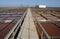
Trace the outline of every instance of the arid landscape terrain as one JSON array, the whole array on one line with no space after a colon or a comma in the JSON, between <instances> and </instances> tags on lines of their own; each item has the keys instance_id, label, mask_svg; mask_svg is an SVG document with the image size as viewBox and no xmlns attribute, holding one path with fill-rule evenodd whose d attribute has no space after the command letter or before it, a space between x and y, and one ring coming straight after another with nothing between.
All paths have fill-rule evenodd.
<instances>
[{"instance_id":1,"label":"arid landscape terrain","mask_svg":"<svg viewBox=\"0 0 60 39\"><path fill-rule=\"evenodd\" d=\"M36 29L37 33L39 37L39 39L41 39L43 36L43 39L47 39L48 38L46 34L48 34L49 37L51 37L51 39L60 39L60 8L30 8L33 19ZM27 13L27 9L29 8L0 8L0 39L4 39L5 37L17 23L19 20L24 14L25 13ZM11 33L10 39L12 38L12 34ZM18 23L17 27L19 25ZM24 17L25 17L25 16L24 15ZM24 22L24 21L23 20L23 22ZM18 31L19 31L19 30L18 29ZM14 32L15 32L15 31L14 30ZM16 35L15 36L16 38Z\"/></svg>"},{"instance_id":2,"label":"arid landscape terrain","mask_svg":"<svg viewBox=\"0 0 60 39\"><path fill-rule=\"evenodd\" d=\"M46 37L46 34L43 31L45 30L47 33L52 39L60 39L60 8L31 8L31 11L32 11L32 15L34 19L34 23L35 23L38 34L41 39L41 37L43 32L43 37L45 37L44 39L46 38L47 39ZM42 25L43 29L41 28ZM43 30L44 29L44 30Z\"/></svg>"},{"instance_id":3,"label":"arid landscape terrain","mask_svg":"<svg viewBox=\"0 0 60 39\"><path fill-rule=\"evenodd\" d=\"M1 8L0 11L0 39L3 39L8 33L16 24L18 21L23 15L27 8Z\"/></svg>"}]
</instances>

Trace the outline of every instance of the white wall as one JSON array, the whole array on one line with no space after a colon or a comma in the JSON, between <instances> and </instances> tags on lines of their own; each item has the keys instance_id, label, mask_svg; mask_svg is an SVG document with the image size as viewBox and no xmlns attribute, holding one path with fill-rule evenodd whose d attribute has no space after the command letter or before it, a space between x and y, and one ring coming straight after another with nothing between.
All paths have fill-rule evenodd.
<instances>
[{"instance_id":1,"label":"white wall","mask_svg":"<svg viewBox=\"0 0 60 39\"><path fill-rule=\"evenodd\" d=\"M46 8L46 5L39 5L39 8Z\"/></svg>"}]
</instances>

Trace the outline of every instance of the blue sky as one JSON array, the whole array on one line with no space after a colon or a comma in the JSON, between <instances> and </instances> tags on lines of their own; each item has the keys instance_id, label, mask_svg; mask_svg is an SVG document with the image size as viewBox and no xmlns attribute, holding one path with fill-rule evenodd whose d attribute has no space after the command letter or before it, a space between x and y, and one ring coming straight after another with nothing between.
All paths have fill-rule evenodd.
<instances>
[{"instance_id":1,"label":"blue sky","mask_svg":"<svg viewBox=\"0 0 60 39\"><path fill-rule=\"evenodd\" d=\"M60 0L0 0L0 7L9 7L10 6L17 7L23 5L21 6L26 5L27 5L31 6L43 4L43 5L47 5L49 7L60 7Z\"/></svg>"}]
</instances>

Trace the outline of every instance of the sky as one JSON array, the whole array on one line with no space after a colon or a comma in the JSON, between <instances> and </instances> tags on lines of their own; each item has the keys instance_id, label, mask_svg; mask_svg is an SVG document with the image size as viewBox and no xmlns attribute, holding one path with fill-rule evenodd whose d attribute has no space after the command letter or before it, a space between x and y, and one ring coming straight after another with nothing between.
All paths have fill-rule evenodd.
<instances>
[{"instance_id":1,"label":"sky","mask_svg":"<svg viewBox=\"0 0 60 39\"><path fill-rule=\"evenodd\" d=\"M48 7L60 7L60 0L0 0L0 7L14 7L25 6L29 6L42 5L46 5Z\"/></svg>"}]
</instances>

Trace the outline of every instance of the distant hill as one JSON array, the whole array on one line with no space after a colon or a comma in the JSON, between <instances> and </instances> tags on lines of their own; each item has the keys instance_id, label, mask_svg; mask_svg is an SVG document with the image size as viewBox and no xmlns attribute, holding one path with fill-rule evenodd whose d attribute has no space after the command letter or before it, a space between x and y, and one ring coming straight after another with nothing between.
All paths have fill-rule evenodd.
<instances>
[{"instance_id":1,"label":"distant hill","mask_svg":"<svg viewBox=\"0 0 60 39\"><path fill-rule=\"evenodd\" d=\"M60 8L60 7L46 7L49 8Z\"/></svg>"}]
</instances>

